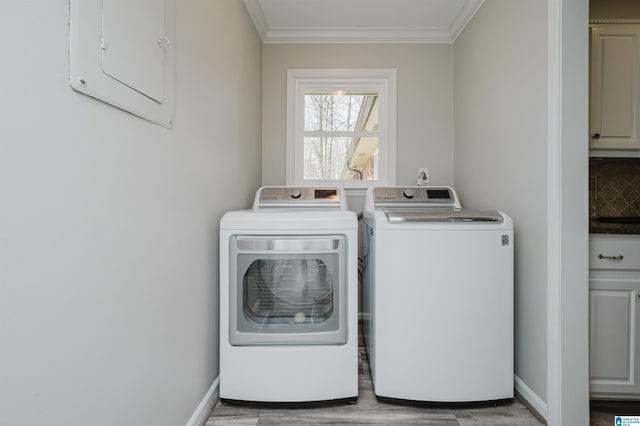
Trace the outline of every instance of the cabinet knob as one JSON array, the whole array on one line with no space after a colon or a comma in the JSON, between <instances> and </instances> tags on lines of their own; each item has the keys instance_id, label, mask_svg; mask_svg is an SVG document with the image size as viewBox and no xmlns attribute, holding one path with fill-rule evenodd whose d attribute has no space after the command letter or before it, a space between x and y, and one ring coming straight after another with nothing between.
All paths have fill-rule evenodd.
<instances>
[{"instance_id":1,"label":"cabinet knob","mask_svg":"<svg viewBox=\"0 0 640 426\"><path fill-rule=\"evenodd\" d=\"M594 133L592 136L593 139L599 139L601 137L600 133Z\"/></svg>"}]
</instances>

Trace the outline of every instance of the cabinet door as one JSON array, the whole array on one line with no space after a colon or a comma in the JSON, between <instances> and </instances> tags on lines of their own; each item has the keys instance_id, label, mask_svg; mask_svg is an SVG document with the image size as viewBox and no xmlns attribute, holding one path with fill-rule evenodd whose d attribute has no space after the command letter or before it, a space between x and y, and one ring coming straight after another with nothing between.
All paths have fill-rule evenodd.
<instances>
[{"instance_id":1,"label":"cabinet door","mask_svg":"<svg viewBox=\"0 0 640 426\"><path fill-rule=\"evenodd\" d=\"M606 25L591 27L590 112L590 132L591 138L590 149L640 149L640 138L638 126L640 122L639 95L640 33L640 26L628 25Z\"/></svg>"},{"instance_id":2,"label":"cabinet door","mask_svg":"<svg viewBox=\"0 0 640 426\"><path fill-rule=\"evenodd\" d=\"M589 333L590 337L590 388L592 396L599 397L614 397L621 394L640 394L640 383L636 359L639 351L636 325L639 319L637 305L640 292L640 279L625 279L591 278L589 295L590 313Z\"/></svg>"}]
</instances>

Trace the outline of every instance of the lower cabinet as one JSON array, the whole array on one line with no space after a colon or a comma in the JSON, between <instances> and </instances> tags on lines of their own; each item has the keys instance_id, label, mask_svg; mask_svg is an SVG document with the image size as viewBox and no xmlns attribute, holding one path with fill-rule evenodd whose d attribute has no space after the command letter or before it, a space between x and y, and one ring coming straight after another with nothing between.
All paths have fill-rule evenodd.
<instances>
[{"instance_id":1,"label":"lower cabinet","mask_svg":"<svg viewBox=\"0 0 640 426\"><path fill-rule=\"evenodd\" d=\"M589 302L590 314L589 332L590 336L590 389L592 397L611 398L627 398L633 396L640 397L640 369L636 367L636 360L640 353L638 330L639 312L637 308L640 292L640 278L635 279L613 278L592 278L590 280Z\"/></svg>"},{"instance_id":2,"label":"lower cabinet","mask_svg":"<svg viewBox=\"0 0 640 426\"><path fill-rule=\"evenodd\" d=\"M622 234L591 234L589 254L589 308L590 394L593 399L640 399L640 235Z\"/></svg>"}]
</instances>

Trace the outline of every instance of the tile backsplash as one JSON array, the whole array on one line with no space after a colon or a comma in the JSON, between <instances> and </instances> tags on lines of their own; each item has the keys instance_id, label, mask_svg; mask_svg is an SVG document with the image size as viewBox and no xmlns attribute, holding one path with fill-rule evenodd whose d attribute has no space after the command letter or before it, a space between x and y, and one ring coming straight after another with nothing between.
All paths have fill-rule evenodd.
<instances>
[{"instance_id":1,"label":"tile backsplash","mask_svg":"<svg viewBox=\"0 0 640 426\"><path fill-rule=\"evenodd\" d=\"M589 211L590 219L601 217L627 217L640 216L640 159L601 158L589 160Z\"/></svg>"}]
</instances>

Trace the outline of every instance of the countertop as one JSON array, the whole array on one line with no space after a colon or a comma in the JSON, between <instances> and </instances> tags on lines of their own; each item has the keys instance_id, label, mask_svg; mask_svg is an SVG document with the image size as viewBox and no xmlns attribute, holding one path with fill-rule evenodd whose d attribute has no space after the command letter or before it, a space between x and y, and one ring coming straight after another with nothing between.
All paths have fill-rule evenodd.
<instances>
[{"instance_id":1,"label":"countertop","mask_svg":"<svg viewBox=\"0 0 640 426\"><path fill-rule=\"evenodd\" d=\"M591 218L589 225L589 233L612 234L640 234L640 223L605 223L598 220L598 218Z\"/></svg>"}]
</instances>

